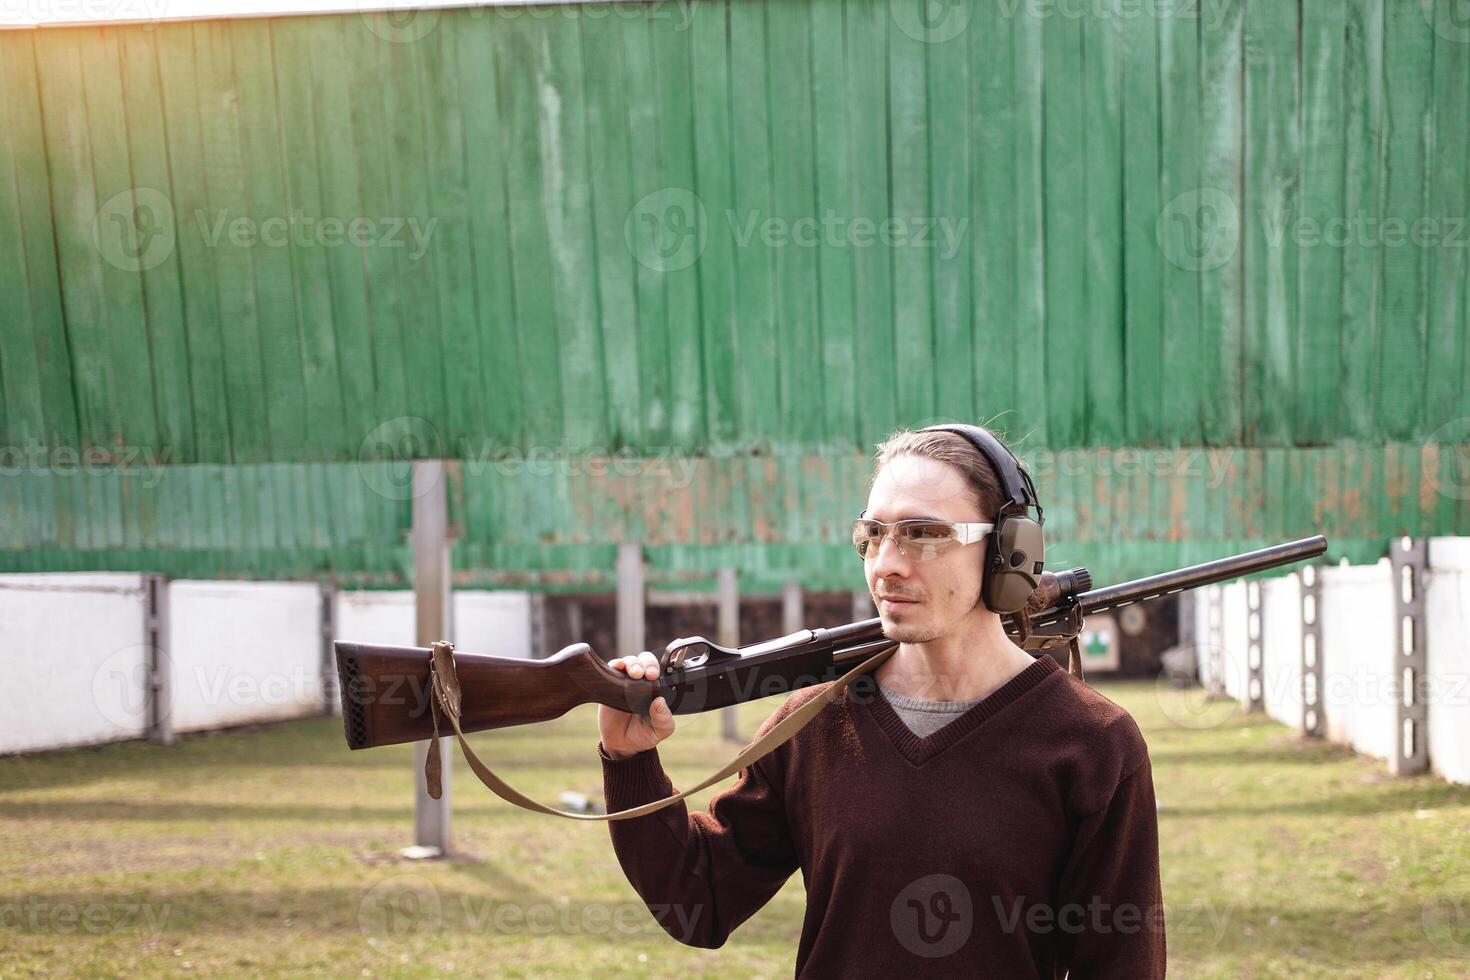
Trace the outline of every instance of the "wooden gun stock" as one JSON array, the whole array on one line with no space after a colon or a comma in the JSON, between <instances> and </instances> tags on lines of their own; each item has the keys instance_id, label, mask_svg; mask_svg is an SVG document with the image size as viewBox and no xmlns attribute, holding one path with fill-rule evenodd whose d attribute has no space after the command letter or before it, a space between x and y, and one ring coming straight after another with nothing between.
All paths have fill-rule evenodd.
<instances>
[{"instance_id":1,"label":"wooden gun stock","mask_svg":"<svg viewBox=\"0 0 1470 980\"><path fill-rule=\"evenodd\" d=\"M633 680L607 666L586 643L576 643L548 659L531 660L455 652L455 662L463 696L462 728L466 733L551 720L584 703L595 702L642 714L657 695L657 686L645 680ZM428 739L433 733L428 648L382 646L338 641L335 646L345 730L350 748L357 749Z\"/></svg>"}]
</instances>

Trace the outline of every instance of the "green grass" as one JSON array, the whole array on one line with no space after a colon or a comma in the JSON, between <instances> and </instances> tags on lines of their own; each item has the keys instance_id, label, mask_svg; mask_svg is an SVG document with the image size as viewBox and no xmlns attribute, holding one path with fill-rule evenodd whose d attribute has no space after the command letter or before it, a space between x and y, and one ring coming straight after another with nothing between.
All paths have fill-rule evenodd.
<instances>
[{"instance_id":1,"label":"green grass","mask_svg":"<svg viewBox=\"0 0 1470 980\"><path fill-rule=\"evenodd\" d=\"M575 824L510 808L489 794L459 764L454 785L456 860L410 864L394 856L411 836L410 751L406 746L349 753L336 719L317 720L188 738L173 748L134 743L0 761L0 976L81 974L422 976L442 972L504 976L789 976L805 897L798 875L720 951L689 949L665 937L637 901L615 861L604 826ZM1098 688L1133 712L1150 742L1158 798L1171 977L1449 977L1470 975L1470 789L1431 778L1391 779L1381 764L1334 746L1302 742L1280 725L1150 683L1100 684ZM593 710L585 707L552 724L478 736L483 756L517 786L553 803L562 789L600 794ZM676 784L687 784L732 756L711 716L685 719L664 754ZM775 705L768 700L741 707L741 730L748 734Z\"/></svg>"}]
</instances>

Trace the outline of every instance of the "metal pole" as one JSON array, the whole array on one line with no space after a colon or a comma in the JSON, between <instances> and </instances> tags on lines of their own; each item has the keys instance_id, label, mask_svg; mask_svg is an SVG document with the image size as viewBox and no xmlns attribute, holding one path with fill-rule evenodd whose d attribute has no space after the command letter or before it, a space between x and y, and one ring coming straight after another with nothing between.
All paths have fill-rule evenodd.
<instances>
[{"instance_id":1,"label":"metal pole","mask_svg":"<svg viewBox=\"0 0 1470 980\"><path fill-rule=\"evenodd\" d=\"M1304 737L1318 739L1325 737L1325 715L1321 700L1323 687L1322 648L1322 629L1320 617L1321 587L1320 568L1310 565L1300 570L1302 635L1301 656L1301 688L1302 706L1301 733Z\"/></svg>"},{"instance_id":2,"label":"metal pole","mask_svg":"<svg viewBox=\"0 0 1470 980\"><path fill-rule=\"evenodd\" d=\"M801 583L796 581L791 581L784 584L782 591L782 629L785 634L796 632L804 627L804 598Z\"/></svg>"},{"instance_id":3,"label":"metal pole","mask_svg":"<svg viewBox=\"0 0 1470 980\"><path fill-rule=\"evenodd\" d=\"M168 608L169 580L165 575L149 574L144 577L144 645L146 652L147 715L146 726L148 739L166 745L175 743L176 738L172 725L172 665L168 648L169 638Z\"/></svg>"},{"instance_id":4,"label":"metal pole","mask_svg":"<svg viewBox=\"0 0 1470 980\"><path fill-rule=\"evenodd\" d=\"M341 710L333 644L335 635L337 586L332 580L324 580L319 584L320 594L320 639L321 643L320 664L323 714L340 716Z\"/></svg>"},{"instance_id":5,"label":"metal pole","mask_svg":"<svg viewBox=\"0 0 1470 980\"><path fill-rule=\"evenodd\" d=\"M719 603L718 612L718 643L723 646L738 647L740 643L738 574L735 568L720 568L717 573ZM721 710L722 734L726 740L739 741L736 707L732 706Z\"/></svg>"},{"instance_id":6,"label":"metal pole","mask_svg":"<svg viewBox=\"0 0 1470 980\"><path fill-rule=\"evenodd\" d=\"M1423 592L1425 571L1428 565L1427 540L1404 537L1395 541L1390 548L1396 618L1392 677L1396 693L1395 751L1390 761L1390 772L1396 775L1411 775L1426 772L1429 767L1427 711L1427 619Z\"/></svg>"},{"instance_id":7,"label":"metal pole","mask_svg":"<svg viewBox=\"0 0 1470 980\"><path fill-rule=\"evenodd\" d=\"M440 460L415 460L412 464L412 542L416 645L427 647L437 640L450 639L450 577L447 497L444 462ZM440 744L442 768L442 797L436 800L429 796L424 773L430 742L415 742L414 763L415 797L415 845L404 852L407 857L436 857L448 852L451 839L451 739L443 739Z\"/></svg>"},{"instance_id":8,"label":"metal pole","mask_svg":"<svg viewBox=\"0 0 1470 980\"><path fill-rule=\"evenodd\" d=\"M1262 586L1259 580L1250 580L1245 583L1247 603L1247 669L1246 710L1250 712L1264 711L1263 632L1263 607Z\"/></svg>"},{"instance_id":9,"label":"metal pole","mask_svg":"<svg viewBox=\"0 0 1470 980\"><path fill-rule=\"evenodd\" d=\"M617 614L617 657L635 657L645 649L645 604L644 567L640 544L623 542L619 547L616 566L617 584L616 610Z\"/></svg>"}]
</instances>

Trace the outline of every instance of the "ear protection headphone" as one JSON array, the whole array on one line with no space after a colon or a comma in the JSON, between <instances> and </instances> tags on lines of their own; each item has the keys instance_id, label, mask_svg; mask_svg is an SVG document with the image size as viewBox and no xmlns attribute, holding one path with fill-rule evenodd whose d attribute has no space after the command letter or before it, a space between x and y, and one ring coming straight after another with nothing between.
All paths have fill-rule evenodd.
<instances>
[{"instance_id":1,"label":"ear protection headphone","mask_svg":"<svg viewBox=\"0 0 1470 980\"><path fill-rule=\"evenodd\" d=\"M1043 513L1032 481L1013 454L997 439L982 427L964 424L945 424L926 427L923 432L942 431L956 434L966 439L987 459L998 477L1006 499L995 518L983 571L982 596L989 610L1003 615L1021 610L1039 584L1044 562ZM1037 512L1033 521L1027 512L1033 506Z\"/></svg>"}]
</instances>

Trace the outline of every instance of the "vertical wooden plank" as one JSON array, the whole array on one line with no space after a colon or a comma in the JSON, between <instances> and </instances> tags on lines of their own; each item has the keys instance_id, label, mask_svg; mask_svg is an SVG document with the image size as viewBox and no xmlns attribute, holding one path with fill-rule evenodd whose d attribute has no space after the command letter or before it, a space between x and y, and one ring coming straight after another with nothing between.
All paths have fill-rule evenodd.
<instances>
[{"instance_id":1,"label":"vertical wooden plank","mask_svg":"<svg viewBox=\"0 0 1470 980\"><path fill-rule=\"evenodd\" d=\"M1339 399L1339 432L1341 438L1370 438L1376 434L1377 373L1375 367L1378 326L1378 267L1382 251L1363 236L1364 226L1378 227L1380 170L1379 157L1383 95L1383 0L1349 0L1347 7L1342 90L1352 96L1345 101L1344 138L1345 144L1343 216L1350 222L1350 240L1344 249L1341 306L1341 362L1339 368L1342 390L1361 393L1358 397Z\"/></svg>"},{"instance_id":2,"label":"vertical wooden plank","mask_svg":"<svg viewBox=\"0 0 1470 980\"><path fill-rule=\"evenodd\" d=\"M67 343L71 352L81 447L122 445L125 436L108 339L102 250L95 246L92 233L100 205L109 202L97 199L92 170L92 153L78 31L39 32L35 39L47 160L53 188L53 214ZM113 210L117 224L115 259L122 262L131 243L125 210Z\"/></svg>"},{"instance_id":3,"label":"vertical wooden plank","mask_svg":"<svg viewBox=\"0 0 1470 980\"><path fill-rule=\"evenodd\" d=\"M1304 0L1301 15L1302 46L1301 163L1300 217L1304 227L1309 223L1322 231L1317 247L1302 247L1297 252L1297 279L1300 289L1294 383L1297 409L1292 430L1293 440L1299 444L1321 443L1336 435L1337 402L1340 398L1338 373L1343 254L1342 239L1346 226L1343 197L1344 143L1343 38L1346 27L1346 7L1338 0ZM1348 93L1348 100L1360 95Z\"/></svg>"},{"instance_id":4,"label":"vertical wooden plank","mask_svg":"<svg viewBox=\"0 0 1470 980\"><path fill-rule=\"evenodd\" d=\"M140 270L146 326L146 341L150 355L158 438L161 452L169 462L186 463L195 459L194 430L195 423L189 388L189 364L184 305L177 244L160 258L153 256ZM156 194L171 202L173 197L155 33L135 30L118 31L124 124L133 179L139 196ZM191 218L174 213L171 221L176 238Z\"/></svg>"},{"instance_id":5,"label":"vertical wooden plank","mask_svg":"<svg viewBox=\"0 0 1470 980\"><path fill-rule=\"evenodd\" d=\"M177 246L183 297L189 367L189 391L194 417L196 459L226 460L230 458L230 426L220 334L219 302L214 279L214 257L198 227L197 216L210 214L200 122L199 81L194 49L193 24L164 24L155 29L174 210L181 222Z\"/></svg>"},{"instance_id":6,"label":"vertical wooden plank","mask_svg":"<svg viewBox=\"0 0 1470 980\"><path fill-rule=\"evenodd\" d=\"M1427 373L1424 396L1424 425L1431 433L1445 421L1465 415L1470 405L1470 388L1461 381L1465 355L1465 334L1470 325L1466 310L1467 250L1470 246L1470 200L1467 195L1467 162L1470 158L1470 35L1465 22L1455 23L1448 3L1434 6L1435 23L1432 133L1434 138L1430 165L1428 217L1438 224L1438 246L1430 250L1426 351Z\"/></svg>"},{"instance_id":7,"label":"vertical wooden plank","mask_svg":"<svg viewBox=\"0 0 1470 980\"><path fill-rule=\"evenodd\" d=\"M1114 0L1099 8L1101 16L1083 22L1084 150L1079 154L1085 161L1085 254L1083 287L1086 317L1072 326L1082 334L1079 351L1085 352L1086 443L1090 445L1117 445L1123 443L1126 398L1123 350L1124 341L1122 239L1123 166L1120 49L1121 18Z\"/></svg>"},{"instance_id":8,"label":"vertical wooden plank","mask_svg":"<svg viewBox=\"0 0 1470 980\"><path fill-rule=\"evenodd\" d=\"M839 0L815 0L809 7L811 20L816 212L822 231L817 256L820 299L820 357L823 445L831 451L846 451L858 443L856 365L855 289L853 232L858 222L850 135L854 120L849 112L848 89L850 84L844 20L845 5ZM830 232L826 223L834 218Z\"/></svg>"},{"instance_id":9,"label":"vertical wooden plank","mask_svg":"<svg viewBox=\"0 0 1470 980\"><path fill-rule=\"evenodd\" d=\"M1374 383L1379 394L1377 435L1391 439L1406 439L1424 434L1423 422L1429 255L1432 224L1426 216L1428 156L1433 138L1433 25L1420 4L1386 4L1383 40L1384 117L1381 143L1383 220L1379 236L1380 316Z\"/></svg>"},{"instance_id":10,"label":"vertical wooden plank","mask_svg":"<svg viewBox=\"0 0 1470 980\"><path fill-rule=\"evenodd\" d=\"M694 128L691 90L694 70L690 63L689 34L683 25L678 3L662 3L651 6L648 22L658 103L659 171L665 187L686 188L697 197L699 189L694 162ZM701 248L693 263L666 268L663 273L666 306L670 389L670 446L692 453L705 442L705 390L699 291ZM708 243L708 212L705 208L702 226L696 229L698 243ZM601 419L600 392L597 405L587 404L586 409L593 417ZM815 333L815 316L808 320L808 328Z\"/></svg>"},{"instance_id":11,"label":"vertical wooden plank","mask_svg":"<svg viewBox=\"0 0 1470 980\"><path fill-rule=\"evenodd\" d=\"M888 36L888 93L891 220L906 231L931 215L927 65L930 36L921 22L898 17ZM882 246L892 258L897 402L900 421L910 425L931 418L935 413L934 370L940 352L935 351L932 262L922 249L913 248L907 243Z\"/></svg>"},{"instance_id":12,"label":"vertical wooden plank","mask_svg":"<svg viewBox=\"0 0 1470 980\"><path fill-rule=\"evenodd\" d=\"M199 76L199 111L208 205L207 211L193 216L213 266L219 301L221 350L227 403L230 407L232 460L259 461L271 456L254 278L254 252L261 243L250 224L249 203L246 192L247 171L240 131L240 93L235 77L232 26L222 21L196 23L194 39Z\"/></svg>"},{"instance_id":13,"label":"vertical wooden plank","mask_svg":"<svg viewBox=\"0 0 1470 980\"><path fill-rule=\"evenodd\" d=\"M847 151L851 154L854 214L859 219L879 223L888 217L890 178L887 149L888 104L884 74L873 67L884 63L890 21L888 9L880 4L845 4L845 56L848 69L846 93L850 123ZM892 270L887 251L875 244L854 251L854 342L858 367L858 387L862 392L857 405L858 440L864 455L870 454L876 444L888 435L898 420ZM732 19L744 4L732 4Z\"/></svg>"},{"instance_id":14,"label":"vertical wooden plank","mask_svg":"<svg viewBox=\"0 0 1470 980\"><path fill-rule=\"evenodd\" d=\"M316 149L318 108L314 105L312 83L317 48L331 42L327 21L317 18L286 18L270 21L270 27L287 205L302 225L292 227L289 252L300 341L306 417L306 445L316 459L339 456L346 428L327 252L344 241L323 219L336 218L326 212ZM421 323L420 342L409 347L410 362L419 354L437 368L441 343L426 256L415 262L401 230L394 234L391 229L400 219L428 220L423 182L421 121L426 113L410 67L404 66L390 87L392 93L413 102L414 109L399 106L411 119L395 114L389 120L399 138L389 162L408 170L395 211L366 215L379 248L390 248L410 269ZM426 369L423 399L434 407L420 414L442 427L441 374ZM401 130L410 127L418 132L405 138ZM416 44L398 44L391 47L414 49Z\"/></svg>"},{"instance_id":15,"label":"vertical wooden plank","mask_svg":"<svg viewBox=\"0 0 1470 980\"><path fill-rule=\"evenodd\" d=\"M932 268L935 359L931 368L936 416L975 422L973 355L976 345L971 288L971 231L970 173L976 167L972 147L977 141L971 132L971 62L968 35L975 29L973 24L951 37L947 29L928 44L926 92L930 129L930 207L921 224L911 230L911 246Z\"/></svg>"},{"instance_id":16,"label":"vertical wooden plank","mask_svg":"<svg viewBox=\"0 0 1470 980\"><path fill-rule=\"evenodd\" d=\"M105 334L103 351L109 362L121 428L119 449L157 449L158 435L144 300L139 272L158 256L153 250L153 236L168 234L163 228L153 228L167 220L166 215L154 215L152 205L136 191L129 157L122 92L122 75L117 30L84 30L76 32L82 68L92 181L99 210L94 219L99 225L117 214L118 207L128 214L125 223L136 226L139 239L133 248L120 253L113 249L124 242L114 241L108 231L100 227L94 245L101 253L101 313Z\"/></svg>"},{"instance_id":17,"label":"vertical wooden plank","mask_svg":"<svg viewBox=\"0 0 1470 980\"><path fill-rule=\"evenodd\" d=\"M224 233L215 251L243 251L248 255L259 349L263 411L254 441L269 448L271 459L302 459L307 451L306 399L302 371L302 349L289 248L294 216L288 201L270 24L264 20L239 20L219 39L235 62L231 96L237 113L243 212L223 216L228 220L244 219L255 231L253 246L235 246ZM214 221L218 202L207 220Z\"/></svg>"},{"instance_id":18,"label":"vertical wooden plank","mask_svg":"<svg viewBox=\"0 0 1470 980\"><path fill-rule=\"evenodd\" d=\"M1052 348L1047 320L1047 238L1043 155L1045 147L1043 113L1046 105L1043 82L1046 71L1046 44L1042 21L1034 16L1013 17L1010 35L1010 73L1015 102L1013 160L1015 215L1013 236L1016 246L1014 332L1019 341L1014 356L1014 402L1016 410L1006 428L1012 439L1035 440L1027 445L1048 446L1053 445L1048 410L1052 400L1047 391L1048 354ZM974 235L980 234L976 215Z\"/></svg>"},{"instance_id":19,"label":"vertical wooden plank","mask_svg":"<svg viewBox=\"0 0 1470 980\"><path fill-rule=\"evenodd\" d=\"M1200 183L1200 9L1170 10L1159 24L1159 93L1161 122L1160 199L1159 225L1152 230L1158 238L1161 299L1160 386L1160 439L1166 444L1193 446L1202 441L1200 379L1216 369L1213 361L1204 358L1201 345L1199 274L1170 258L1163 248L1169 229L1162 226L1179 195L1197 194Z\"/></svg>"},{"instance_id":20,"label":"vertical wooden plank","mask_svg":"<svg viewBox=\"0 0 1470 980\"><path fill-rule=\"evenodd\" d=\"M581 36L584 71L584 110L589 158L597 163L589 171L594 222L599 315L605 374L607 436L610 448L639 444L641 437L640 357L637 302L634 288L636 260L625 238L625 226L633 212L629 111L623 33L630 28L629 18L604 16L583 18ZM706 64L707 71L695 73L696 97L701 106L724 106L724 85L721 81L712 98L705 93L727 76L723 16L701 6L691 22L697 47L717 25L719 32L705 58L720 60ZM701 175L718 166L707 158L728 151L728 140L721 141L727 130L716 125L696 142ZM728 263L728 239L712 233L700 275L713 276L721 249ZM711 346L709 333L705 341L706 372L711 359L728 359L733 339ZM719 309L704 310L706 331L710 331ZM477 137L483 146L495 135L488 131ZM496 202L486 215L505 210L503 203ZM497 160L494 173L501 175L503 169ZM493 106L486 105L483 113L494 113ZM462 53L461 70L467 70ZM503 251L502 243L490 247ZM468 123L472 135L476 123Z\"/></svg>"},{"instance_id":21,"label":"vertical wooden plank","mask_svg":"<svg viewBox=\"0 0 1470 980\"><path fill-rule=\"evenodd\" d=\"M362 204L359 153L353 137L350 44L347 32L361 30L360 18L342 17L323 20L316 26L311 95L322 206L326 215L343 223L343 241L325 250L344 422L343 442L331 458L355 457L365 435L377 426L381 407L375 399L374 342L365 274L365 252L376 245L366 243L370 220ZM472 409L481 403L485 386L478 373L478 349L469 352L468 384L456 389L457 396ZM435 247L439 224L427 229L421 217L417 236L414 229L384 230L413 250ZM468 277L458 284L472 304L472 281ZM263 264L257 263L257 278L263 273ZM300 364L292 365L300 379Z\"/></svg>"},{"instance_id":22,"label":"vertical wooden plank","mask_svg":"<svg viewBox=\"0 0 1470 980\"><path fill-rule=\"evenodd\" d=\"M22 198L36 195L40 188L21 185L21 137L0 141L0 239L12 244L0 252L0 296L7 297L8 315L0 317L0 413L0 444L9 447L10 454L46 446L45 397L34 338L39 332L33 318L33 288L27 277L27 248ZM5 66L8 61L21 59L20 47L29 48L30 38L13 31L0 35L0 132L24 134L25 105L34 101L34 81L27 87L19 86ZM16 518L0 509L0 525ZM7 455L5 466L14 467L18 462ZM72 395L68 387L64 392L68 404Z\"/></svg>"},{"instance_id":23,"label":"vertical wooden plank","mask_svg":"<svg viewBox=\"0 0 1470 980\"><path fill-rule=\"evenodd\" d=\"M1082 24L1075 18L1053 16L1044 19L1045 69L1044 99L1045 305L1045 394L1049 444L1057 448L1079 445L1085 440L1087 419L1083 359L1077 355L1084 345L1093 316L1086 304L1083 279L1087 240L1086 213L1086 170L1083 152L1085 125Z\"/></svg>"},{"instance_id":24,"label":"vertical wooden plank","mask_svg":"<svg viewBox=\"0 0 1470 980\"><path fill-rule=\"evenodd\" d=\"M430 262L440 321L444 383L447 388L444 410L445 451L460 454L477 447L477 434L485 413L483 402L487 385L480 372L481 350L474 301L468 206L469 194L465 163L465 139L462 115L463 97L458 79L457 56L453 35L468 18L465 11L453 11L423 38L413 44L418 87L428 104L437 108L423 116L428 207L418 219L422 245L410 244L410 251L425 251L417 261ZM568 180L576 181L583 163L572 147L567 147ZM602 394L600 364L596 376L583 381L592 396ZM569 412L585 412L586 403L574 399L567 406ZM564 282L560 289L576 292L577 286ZM562 105L563 113L574 107ZM583 351L573 357L589 356Z\"/></svg>"},{"instance_id":25,"label":"vertical wooden plank","mask_svg":"<svg viewBox=\"0 0 1470 980\"><path fill-rule=\"evenodd\" d=\"M366 295L375 388L375 419L382 422L376 431L387 445L398 445L411 430L408 386L424 384L425 379L413 375L405 347L411 346L417 321L414 310L405 303L394 249L366 247L360 251ZM351 137L356 148L359 171L361 211L364 217L397 213L389 171L391 134L383 123L387 109L385 92L391 77L384 55L393 45L374 33L363 18L347 18L342 25L344 53L349 65ZM518 366L507 372L519 378ZM501 267L508 276L509 260Z\"/></svg>"},{"instance_id":26,"label":"vertical wooden plank","mask_svg":"<svg viewBox=\"0 0 1470 980\"><path fill-rule=\"evenodd\" d=\"M1204 439L1208 445L1232 444L1241 438L1242 311L1241 196L1243 138L1242 75L1245 10L1242 0L1210 0L1201 3L1201 186L1197 192L1177 201L1165 217L1180 223L1187 248L1176 258L1199 273L1201 284L1201 348L1205 363L1216 367L1200 374Z\"/></svg>"},{"instance_id":27,"label":"vertical wooden plank","mask_svg":"<svg viewBox=\"0 0 1470 980\"><path fill-rule=\"evenodd\" d=\"M1017 185L1023 165L1019 159L1023 115L1040 112L1040 105L1023 103L1012 58L1017 39L1011 23L1039 23L1020 8L1008 19L998 4L975 3L973 20L961 37L968 45L968 61L981 68L970 73L968 94L974 122L974 150L969 171L970 199L966 215L970 223L972 276L971 292L974 308L973 347L970 365L975 380L974 415L998 432L1014 437L1025 435L1023 412L1045 398L1039 389L1023 396L1018 371L1022 362L1042 363L1038 337L1018 322L1021 266L1037 243L1027 239L1032 230L1021 227Z\"/></svg>"},{"instance_id":28,"label":"vertical wooden plank","mask_svg":"<svg viewBox=\"0 0 1470 980\"><path fill-rule=\"evenodd\" d=\"M5 155L12 165L11 189L0 189L0 195L13 193L15 202L13 248L9 252L20 262L16 270L28 287L27 317L16 318L23 325L29 319L35 378L39 390L41 430L36 439L47 446L77 445L79 434L70 355L67 345L52 214L52 180L48 171L42 120L39 75L33 42L37 32L7 32L0 36L0 128L7 135ZM16 401L25 384L19 381L7 383L7 417L13 427L20 416ZM27 354L7 345L7 372L26 374Z\"/></svg>"},{"instance_id":29,"label":"vertical wooden plank","mask_svg":"<svg viewBox=\"0 0 1470 980\"><path fill-rule=\"evenodd\" d=\"M1160 204L1159 187L1161 168L1161 126L1159 44L1160 18L1151 11L1143 17L1120 18L1121 136L1123 171L1123 341L1125 408L1125 440L1132 445L1157 445L1169 422L1163 417L1162 337L1161 308L1162 269L1154 237Z\"/></svg>"},{"instance_id":30,"label":"vertical wooden plank","mask_svg":"<svg viewBox=\"0 0 1470 980\"><path fill-rule=\"evenodd\" d=\"M1297 234L1292 230L1299 216L1300 164L1296 116L1299 102L1297 86L1298 12L1282 3L1248 7L1245 41L1246 133L1243 256L1244 262L1246 361L1243 398L1244 440L1251 445L1280 445L1290 440L1293 423L1297 300Z\"/></svg>"},{"instance_id":31,"label":"vertical wooden plank","mask_svg":"<svg viewBox=\"0 0 1470 980\"><path fill-rule=\"evenodd\" d=\"M539 85L529 85L528 80L543 78L547 70L543 23L507 15L512 12L496 7L494 14L498 90L507 156L508 193L515 304L521 341L523 379L538 396L525 400L525 437L528 447L553 447L561 444L563 434L562 383L551 265L551 246L542 212L543 178L540 161L542 139Z\"/></svg>"},{"instance_id":32,"label":"vertical wooden plank","mask_svg":"<svg viewBox=\"0 0 1470 980\"><path fill-rule=\"evenodd\" d=\"M759 232L759 223L771 217L771 132L768 124L766 26L767 4L762 0L731 3L729 8L731 73L729 98L732 106L732 165L736 205L729 234L735 235L739 369L742 443L751 450L769 449L779 429L780 408L777 372L772 369L781 353L772 304L773 280L771 252Z\"/></svg>"}]
</instances>

